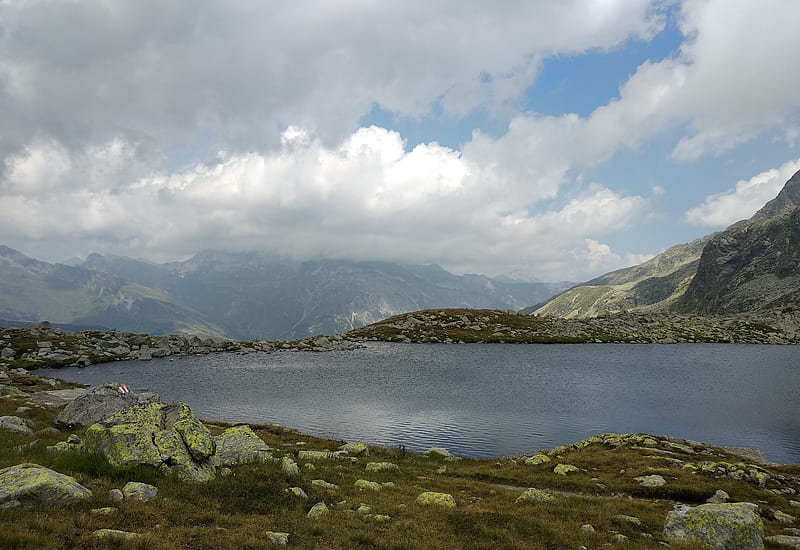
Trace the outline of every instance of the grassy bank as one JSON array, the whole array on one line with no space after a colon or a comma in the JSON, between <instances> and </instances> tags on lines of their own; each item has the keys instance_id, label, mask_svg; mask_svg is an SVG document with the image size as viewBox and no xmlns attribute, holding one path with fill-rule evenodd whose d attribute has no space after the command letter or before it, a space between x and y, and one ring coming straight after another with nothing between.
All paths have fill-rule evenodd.
<instances>
[{"instance_id":1,"label":"grassy bank","mask_svg":"<svg viewBox=\"0 0 800 550\"><path fill-rule=\"evenodd\" d=\"M666 514L676 502L700 504L721 488L734 501L754 502L760 505L767 535L780 533L787 524L775 520L775 511L793 512L791 490L800 490L800 466L761 466L770 479L762 488L751 478L737 480L702 465L742 463L745 472L756 465L723 449L699 444L678 443L659 437L600 438L550 451L542 464L525 464L525 457L506 457L486 460L454 459L408 453L401 449L371 448L369 456L346 460L299 460L301 475L286 474L275 461L233 467L231 474L200 485L185 484L147 468L115 469L99 456L76 452L56 453L46 449L71 434L51 427L59 407L42 406L27 397L1 397L0 415L17 415L35 422L35 436L21 436L0 430L0 469L29 461L73 476L94 494L88 502L67 506L22 507L0 510L0 549L110 548L119 546L144 549L250 549L273 548L266 531L288 532L290 548L411 550L460 549L556 549L599 548L606 544L645 549L662 548L662 530ZM277 426L253 425L254 431L275 450L273 455L295 457L299 450L332 450L343 442L320 439ZM158 486L158 496L149 502L113 501L108 491L130 481L142 481ZM53 388L50 383L31 375L12 373L5 383L26 392ZM449 493L455 498L456 508L417 505L416 496L425 491ZM136 539L123 543L99 540L92 532L105 528L140 533ZM514 503L528 486L551 492L553 500L541 503ZM659 474L668 482L663 487L644 487L634 477ZM316 519L305 517L312 505L322 500L331 508L328 514ZM394 484L375 491L355 488L358 479ZM375 472L366 471L367 462L392 462L399 469ZM553 472L555 464L573 464L578 470L563 477ZM301 487L310 498L304 499L287 492L290 487ZM317 478L339 486L333 491L312 483ZM228 424L206 422L212 433L220 433ZM109 516L92 513L103 506L116 508ZM358 511L363 504L371 507L372 516ZM696 548L690 545L672 544L675 550ZM593 532L580 528L591 524Z\"/></svg>"}]
</instances>

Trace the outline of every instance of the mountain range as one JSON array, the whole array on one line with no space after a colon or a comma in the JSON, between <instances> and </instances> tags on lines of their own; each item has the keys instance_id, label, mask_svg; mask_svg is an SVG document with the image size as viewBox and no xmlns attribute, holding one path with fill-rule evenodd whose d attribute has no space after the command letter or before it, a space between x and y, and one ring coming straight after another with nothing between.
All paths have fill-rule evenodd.
<instances>
[{"instance_id":1,"label":"mountain range","mask_svg":"<svg viewBox=\"0 0 800 550\"><path fill-rule=\"evenodd\" d=\"M174 333L243 340L256 339L294 339L316 334L341 333L400 313L422 309L447 307L515 309L543 300L570 286L569 282L555 284L494 279L481 275L455 275L435 265L423 266L337 260L295 261L267 254L251 252L204 251L185 261L158 264L126 257L94 254L75 266L39 261L0 245L0 319L18 323L42 321L154 334Z\"/></svg>"},{"instance_id":2,"label":"mountain range","mask_svg":"<svg viewBox=\"0 0 800 550\"><path fill-rule=\"evenodd\" d=\"M792 313L800 308L800 172L796 172L786 183L776 198L770 201L749 219L738 222L724 230L686 244L677 245L641 264L609 273L569 289L545 303L522 310L526 313L569 318L586 318L623 311L640 312L655 311L715 315Z\"/></svg>"}]
</instances>

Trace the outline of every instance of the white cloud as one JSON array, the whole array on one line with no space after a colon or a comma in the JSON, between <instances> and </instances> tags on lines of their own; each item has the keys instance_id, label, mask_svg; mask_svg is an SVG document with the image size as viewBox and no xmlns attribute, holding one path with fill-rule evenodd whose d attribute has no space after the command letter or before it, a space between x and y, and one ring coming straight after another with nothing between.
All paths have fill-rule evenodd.
<instances>
[{"instance_id":1,"label":"white cloud","mask_svg":"<svg viewBox=\"0 0 800 550\"><path fill-rule=\"evenodd\" d=\"M33 192L27 178L36 183L38 171L13 171L15 185L0 205L0 232L12 238L47 240L51 245L85 253L96 250L167 259L204 248L265 249L300 258L323 257L374 259L443 264L456 270L499 274L514 268L545 279L586 278L600 269L619 267L624 260L596 238L632 224L648 208L645 198L621 195L594 184L561 208L541 213L530 212L523 204L497 198L482 179L496 168L483 157L472 158L436 144L423 144L405 152L399 133L373 127L358 130L336 147L325 146L315 135L294 127L284 132L282 149L268 154L224 154L218 161L175 174L142 176L128 185L111 188L92 188L94 174L112 174L135 147L116 140L68 159L64 181L90 180L86 187L51 186L46 193ZM44 153L32 148L19 162L26 166ZM39 149L58 148L54 144L39 145Z\"/></svg>"},{"instance_id":2,"label":"white cloud","mask_svg":"<svg viewBox=\"0 0 800 550\"><path fill-rule=\"evenodd\" d=\"M785 184L800 168L800 159L787 162L778 168L769 170L758 174L750 179L737 182L734 188L725 192L706 197L703 203L687 211L685 216L688 222L698 226L720 228L725 227L737 221L749 218L767 202L775 197Z\"/></svg>"}]
</instances>

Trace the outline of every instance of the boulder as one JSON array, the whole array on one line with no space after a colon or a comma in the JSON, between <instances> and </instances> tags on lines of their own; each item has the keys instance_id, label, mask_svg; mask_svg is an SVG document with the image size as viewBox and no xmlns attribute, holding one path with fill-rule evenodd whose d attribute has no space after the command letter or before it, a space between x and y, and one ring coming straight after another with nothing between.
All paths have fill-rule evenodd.
<instances>
[{"instance_id":1,"label":"boulder","mask_svg":"<svg viewBox=\"0 0 800 550\"><path fill-rule=\"evenodd\" d=\"M714 550L763 550L763 525L758 512L758 506L751 503L723 503L719 504L705 504L694 507L678 504L673 511L668 512L664 528L664 535L667 541L681 541L697 544L703 544Z\"/></svg>"},{"instance_id":2,"label":"boulder","mask_svg":"<svg viewBox=\"0 0 800 550\"><path fill-rule=\"evenodd\" d=\"M160 402L158 394L150 392L136 394L131 392L123 393L120 389L120 384L114 383L108 383L92 388L69 403L57 416L55 420L56 425L66 427L78 427L89 426L107 418L124 409L133 406Z\"/></svg>"},{"instance_id":3,"label":"boulder","mask_svg":"<svg viewBox=\"0 0 800 550\"><path fill-rule=\"evenodd\" d=\"M331 483L321 479L315 479L311 481L312 485L331 491L335 491L339 489L338 485Z\"/></svg>"},{"instance_id":4,"label":"boulder","mask_svg":"<svg viewBox=\"0 0 800 550\"><path fill-rule=\"evenodd\" d=\"M85 500L90 498L92 494L89 490L78 483L73 477L62 474L38 465L25 463L0 470L0 505L17 503L22 505L37 504L66 504Z\"/></svg>"},{"instance_id":5,"label":"boulder","mask_svg":"<svg viewBox=\"0 0 800 550\"><path fill-rule=\"evenodd\" d=\"M436 457L451 461L457 460L461 459L449 452L446 448L437 447L433 447L428 449L427 454L432 457Z\"/></svg>"},{"instance_id":6,"label":"boulder","mask_svg":"<svg viewBox=\"0 0 800 550\"><path fill-rule=\"evenodd\" d=\"M350 456L365 456L369 455L369 451L368 446L362 443L348 443L343 445L338 448L339 451L343 451Z\"/></svg>"},{"instance_id":7,"label":"boulder","mask_svg":"<svg viewBox=\"0 0 800 550\"><path fill-rule=\"evenodd\" d=\"M228 466L265 460L271 458L271 448L255 434L249 426L245 425L230 427L216 437L216 458L221 466Z\"/></svg>"},{"instance_id":8,"label":"boulder","mask_svg":"<svg viewBox=\"0 0 800 550\"><path fill-rule=\"evenodd\" d=\"M396 464L388 462L370 462L365 465L366 471L372 472L383 471L397 470L400 468Z\"/></svg>"},{"instance_id":9,"label":"boulder","mask_svg":"<svg viewBox=\"0 0 800 550\"><path fill-rule=\"evenodd\" d=\"M654 488L661 487L666 485L666 480L662 476L658 475L649 475L645 476L640 476L633 478L637 481L644 487L650 487Z\"/></svg>"},{"instance_id":10,"label":"boulder","mask_svg":"<svg viewBox=\"0 0 800 550\"><path fill-rule=\"evenodd\" d=\"M380 491L382 487L379 483L361 479L354 481L354 487L359 489L363 489L375 491Z\"/></svg>"},{"instance_id":11,"label":"boulder","mask_svg":"<svg viewBox=\"0 0 800 550\"><path fill-rule=\"evenodd\" d=\"M578 467L570 464L559 464L554 467L554 474L561 475L565 476L570 473L580 471Z\"/></svg>"},{"instance_id":12,"label":"boulder","mask_svg":"<svg viewBox=\"0 0 800 550\"><path fill-rule=\"evenodd\" d=\"M800 536L778 535L774 535L772 536L767 536L764 540L772 543L777 545L789 548L800 549Z\"/></svg>"},{"instance_id":13,"label":"boulder","mask_svg":"<svg viewBox=\"0 0 800 550\"><path fill-rule=\"evenodd\" d=\"M556 498L552 494L533 488L528 488L521 496L516 499L515 503L536 503L552 501Z\"/></svg>"},{"instance_id":14,"label":"boulder","mask_svg":"<svg viewBox=\"0 0 800 550\"><path fill-rule=\"evenodd\" d=\"M149 465L177 475L179 479L192 482L205 482L215 477L214 463L210 456L215 446L213 437L185 403L151 403L126 408L106 419L90 426L85 432L83 449L87 452L102 454L114 467L127 467L137 465Z\"/></svg>"},{"instance_id":15,"label":"boulder","mask_svg":"<svg viewBox=\"0 0 800 550\"><path fill-rule=\"evenodd\" d=\"M456 502L453 496L447 493L429 492L424 492L417 496L416 503L423 505L432 505L452 508L456 507Z\"/></svg>"},{"instance_id":16,"label":"boulder","mask_svg":"<svg viewBox=\"0 0 800 550\"><path fill-rule=\"evenodd\" d=\"M280 532L266 531L265 536L272 544L277 545L288 545L289 539L290 534L285 532Z\"/></svg>"},{"instance_id":17,"label":"boulder","mask_svg":"<svg viewBox=\"0 0 800 550\"><path fill-rule=\"evenodd\" d=\"M300 471L298 466L296 462L288 456L281 457L281 470L290 475L300 475Z\"/></svg>"},{"instance_id":18,"label":"boulder","mask_svg":"<svg viewBox=\"0 0 800 550\"><path fill-rule=\"evenodd\" d=\"M305 491L300 487L291 487L285 490L288 493L298 497L305 500L309 499Z\"/></svg>"},{"instance_id":19,"label":"boulder","mask_svg":"<svg viewBox=\"0 0 800 550\"><path fill-rule=\"evenodd\" d=\"M33 422L27 419L14 416L0 416L0 429L16 433L20 435L27 436L33 435L33 429L34 425Z\"/></svg>"},{"instance_id":20,"label":"boulder","mask_svg":"<svg viewBox=\"0 0 800 550\"><path fill-rule=\"evenodd\" d=\"M315 518L323 515L329 512L328 508L324 502L318 502L311 508L307 514L307 517L311 518Z\"/></svg>"},{"instance_id":21,"label":"boulder","mask_svg":"<svg viewBox=\"0 0 800 550\"><path fill-rule=\"evenodd\" d=\"M722 490L717 490L714 495L706 500L706 503L710 503L714 504L725 503L729 501L730 495L726 491Z\"/></svg>"},{"instance_id":22,"label":"boulder","mask_svg":"<svg viewBox=\"0 0 800 550\"><path fill-rule=\"evenodd\" d=\"M524 464L529 465L536 465L548 462L551 460L548 456L542 453L539 453L531 457L524 459Z\"/></svg>"},{"instance_id":23,"label":"boulder","mask_svg":"<svg viewBox=\"0 0 800 550\"><path fill-rule=\"evenodd\" d=\"M137 482L128 482L123 486L122 491L124 497L129 500L148 501L156 497L159 490L154 486L145 483Z\"/></svg>"}]
</instances>

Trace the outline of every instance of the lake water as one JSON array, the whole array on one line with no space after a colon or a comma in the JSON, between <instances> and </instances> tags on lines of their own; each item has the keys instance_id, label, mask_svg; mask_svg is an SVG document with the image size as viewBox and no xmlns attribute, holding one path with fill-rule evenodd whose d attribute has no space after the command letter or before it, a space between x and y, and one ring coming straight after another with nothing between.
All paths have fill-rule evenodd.
<instances>
[{"instance_id":1,"label":"lake water","mask_svg":"<svg viewBox=\"0 0 800 550\"><path fill-rule=\"evenodd\" d=\"M513 456L580 440L601 432L647 432L721 444L761 448L772 462L800 463L800 349L788 346L690 344L682 345L532 345L470 344L464 345L371 343L364 349L345 352L284 352L243 355L221 354L114 363L83 368L47 369L42 374L93 385L110 381L124 383L136 390L158 391L164 401L185 400L201 418L243 422L279 424L317 435L386 446L404 446L414 451L440 445L459 455L475 457Z\"/></svg>"}]
</instances>

